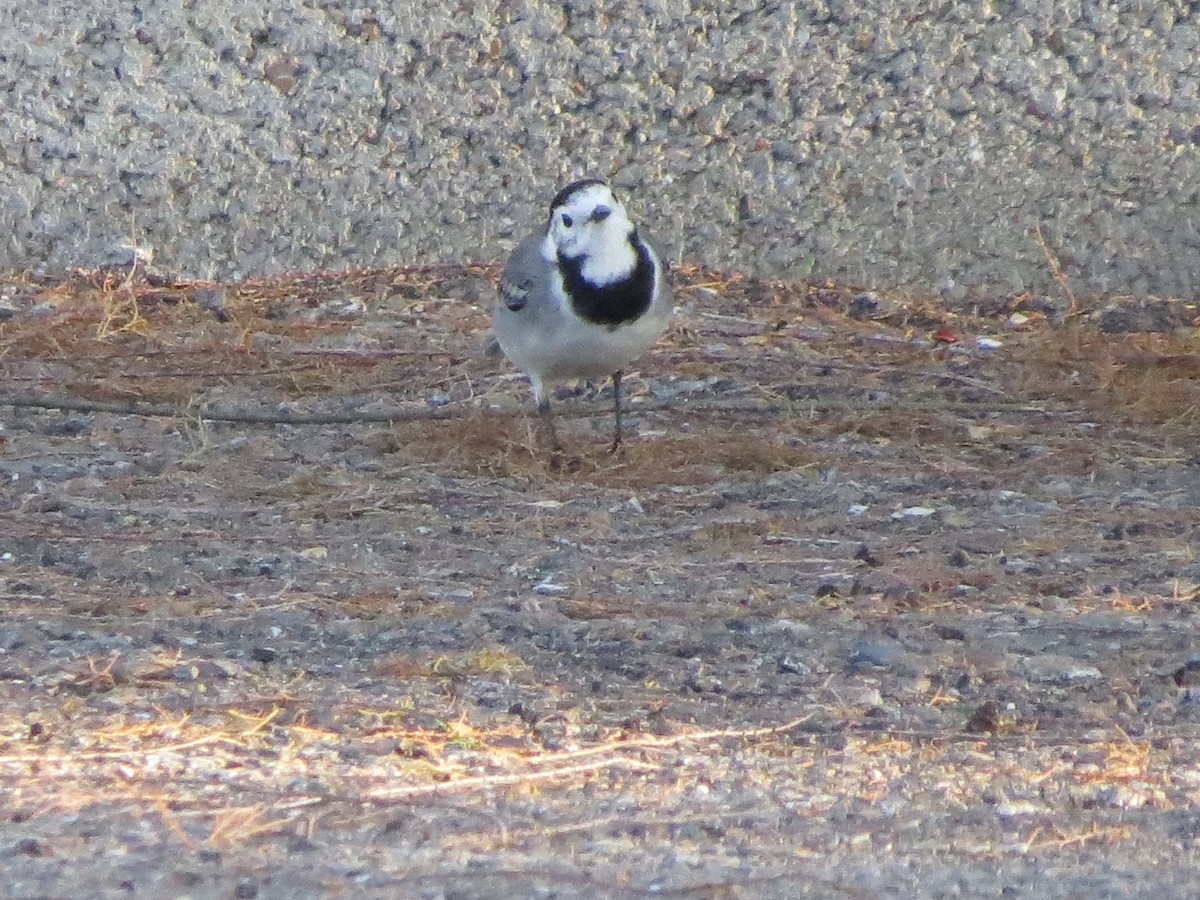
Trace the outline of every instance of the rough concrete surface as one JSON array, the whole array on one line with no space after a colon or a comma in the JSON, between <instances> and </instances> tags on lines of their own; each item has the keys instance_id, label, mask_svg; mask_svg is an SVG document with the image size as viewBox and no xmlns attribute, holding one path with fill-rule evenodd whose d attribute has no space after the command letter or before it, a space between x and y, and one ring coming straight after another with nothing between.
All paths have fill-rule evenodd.
<instances>
[{"instance_id":1,"label":"rough concrete surface","mask_svg":"<svg viewBox=\"0 0 1200 900\"><path fill-rule=\"evenodd\" d=\"M425 4L245 0L236 4L77 0L51 5L6 3L0 6L0 231L0 268L46 270L101 262L124 243L153 248L159 264L191 276L234 277L285 271L500 258L564 179L586 173L612 177L677 258L767 275L815 275L943 292L951 301L990 292L1046 291L1058 265L1078 293L1194 295L1200 264L1200 32L1195 3L878 0L841 3L713 2L551 3L499 0Z\"/></svg>"}]
</instances>

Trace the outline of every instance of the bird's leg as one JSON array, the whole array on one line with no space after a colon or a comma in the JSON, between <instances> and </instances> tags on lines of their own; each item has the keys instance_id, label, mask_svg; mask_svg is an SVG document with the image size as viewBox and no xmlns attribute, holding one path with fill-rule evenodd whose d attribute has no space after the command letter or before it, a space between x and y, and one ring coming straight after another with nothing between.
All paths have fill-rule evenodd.
<instances>
[{"instance_id":1,"label":"bird's leg","mask_svg":"<svg viewBox=\"0 0 1200 900\"><path fill-rule=\"evenodd\" d=\"M622 440L621 394L622 371L618 370L612 374L614 401L614 436L609 452L614 454L620 448Z\"/></svg>"},{"instance_id":2,"label":"bird's leg","mask_svg":"<svg viewBox=\"0 0 1200 900\"><path fill-rule=\"evenodd\" d=\"M541 428L546 434L547 442L553 455L557 455L563 452L563 445L558 442L558 431L554 424L554 414L550 406L550 398L542 396L538 402L538 414L541 419Z\"/></svg>"},{"instance_id":3,"label":"bird's leg","mask_svg":"<svg viewBox=\"0 0 1200 900\"><path fill-rule=\"evenodd\" d=\"M531 383L538 412L543 435L555 459L560 455L562 448L558 438L548 392L543 381L537 377L531 377Z\"/></svg>"}]
</instances>

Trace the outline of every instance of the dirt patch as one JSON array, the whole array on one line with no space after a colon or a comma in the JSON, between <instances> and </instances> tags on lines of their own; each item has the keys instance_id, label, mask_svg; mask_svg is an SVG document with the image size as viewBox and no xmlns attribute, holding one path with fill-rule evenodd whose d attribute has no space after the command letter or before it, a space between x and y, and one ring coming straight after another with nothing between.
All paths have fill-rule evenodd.
<instances>
[{"instance_id":1,"label":"dirt patch","mask_svg":"<svg viewBox=\"0 0 1200 900\"><path fill-rule=\"evenodd\" d=\"M837 286L769 283L691 269L676 273L681 311L668 335L628 378L632 437L619 455L608 456L609 388L582 389L556 403L569 458L554 472L538 445L527 383L484 349L493 268L389 270L210 286L113 271L0 283L3 422L0 555L0 782L6 792L0 846L8 896L980 896L1189 895L1196 881L1200 718L1190 682L1198 681L1200 357L1194 306L1164 302L1073 308L1016 296L969 312Z\"/></svg>"}]
</instances>

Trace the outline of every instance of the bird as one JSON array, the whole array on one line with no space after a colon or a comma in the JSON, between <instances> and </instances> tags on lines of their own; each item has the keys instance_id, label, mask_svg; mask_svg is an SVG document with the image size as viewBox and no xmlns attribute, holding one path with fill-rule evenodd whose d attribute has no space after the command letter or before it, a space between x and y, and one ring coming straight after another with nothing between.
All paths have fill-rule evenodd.
<instances>
[{"instance_id":1,"label":"bird","mask_svg":"<svg viewBox=\"0 0 1200 900\"><path fill-rule=\"evenodd\" d=\"M600 179L586 178L567 184L553 197L545 224L520 241L505 264L493 313L493 333L500 350L517 369L527 374L552 453L556 456L563 451L554 424L548 387L561 380L613 378L614 428L610 452L616 452L622 443L621 384L623 367L646 352L664 332L672 309L672 293L667 280L667 266L647 235L639 231L607 183Z\"/></svg>"}]
</instances>

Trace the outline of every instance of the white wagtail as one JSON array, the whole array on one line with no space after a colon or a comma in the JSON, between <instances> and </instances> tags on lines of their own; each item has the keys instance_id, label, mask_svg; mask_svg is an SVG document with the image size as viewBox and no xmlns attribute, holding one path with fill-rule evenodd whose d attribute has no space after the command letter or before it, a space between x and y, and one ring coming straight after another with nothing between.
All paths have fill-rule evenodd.
<instances>
[{"instance_id":1,"label":"white wagtail","mask_svg":"<svg viewBox=\"0 0 1200 900\"><path fill-rule=\"evenodd\" d=\"M530 378L535 398L554 451L561 450L551 413L547 382L576 378L597 379L611 374L613 380L615 421L612 451L621 443L621 369L652 346L664 330L673 304L662 258L630 220L625 209L602 180L586 179L567 185L553 198L546 226L525 238L512 253L502 273L499 299L494 308L493 325L497 342L510 361Z\"/></svg>"}]
</instances>

